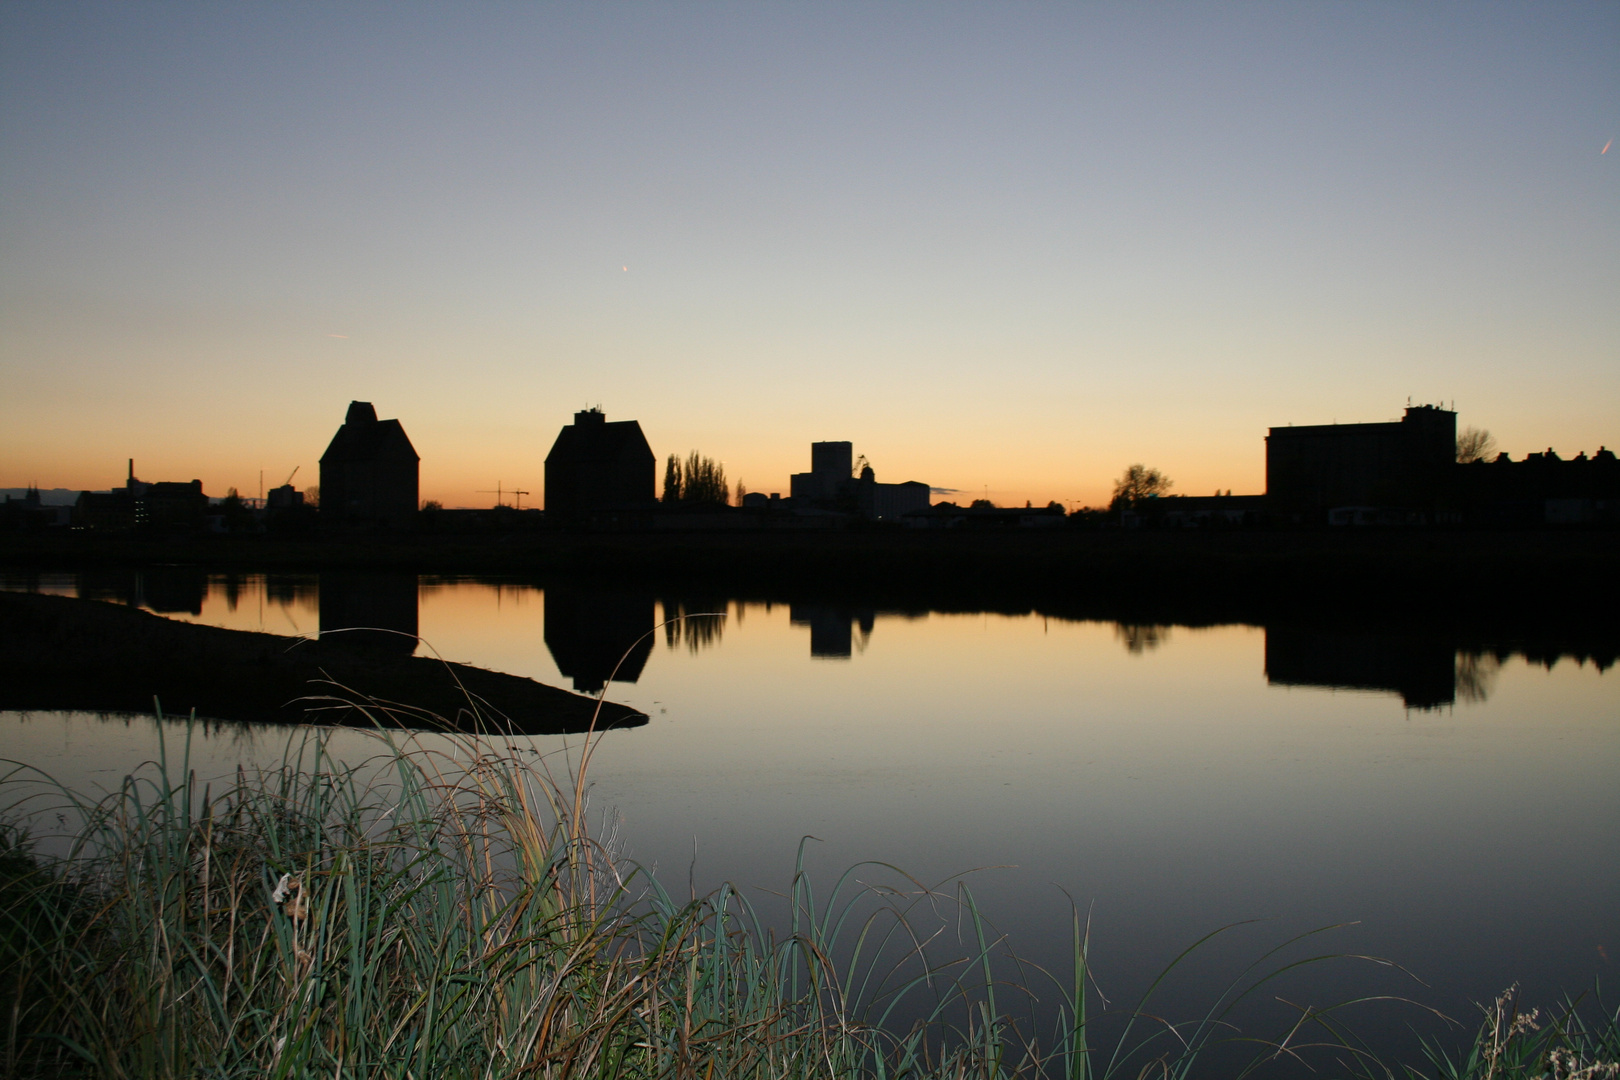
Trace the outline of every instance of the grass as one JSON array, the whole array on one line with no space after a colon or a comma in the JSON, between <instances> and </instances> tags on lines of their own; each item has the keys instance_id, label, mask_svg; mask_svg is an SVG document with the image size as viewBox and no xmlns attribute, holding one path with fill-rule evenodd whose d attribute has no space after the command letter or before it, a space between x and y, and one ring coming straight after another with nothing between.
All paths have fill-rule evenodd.
<instances>
[{"instance_id":1,"label":"grass","mask_svg":"<svg viewBox=\"0 0 1620 1080\"><path fill-rule=\"evenodd\" d=\"M1152 1016L1153 987L1133 1008L1104 1012L1089 976L1089 925L1076 909L1072 969L1059 977L1012 963L963 882L930 889L887 867L898 887L863 886L856 867L819 898L800 860L780 918L767 918L735 887L680 900L618 854L611 830L587 828L588 739L576 759L547 762L469 735L428 742L378 732L376 756L357 765L335 761L317 732L291 738L280 767L237 774L217 790L189 769L189 745L135 773L103 799L59 791L76 825L64 849L48 857L18 824L0 831L0 1042L5 1077L205 1078L364 1077L978 1078L1049 1077L1071 1080L1299 1072L1312 1061L1324 1076L1598 1079L1620 1058L1617 1016L1587 1028L1571 1006L1547 1024L1523 1015L1512 995L1498 1002L1471 1051L1451 1058L1435 1043L1422 1069L1388 1067L1355 1046L1333 1010L1302 1009L1275 1037L1254 1040L1233 1029L1234 1010L1293 969L1329 956L1282 962L1292 941L1257 960L1204 1015L1176 1025ZM0 783L15 792L40 777L18 764Z\"/></svg>"}]
</instances>

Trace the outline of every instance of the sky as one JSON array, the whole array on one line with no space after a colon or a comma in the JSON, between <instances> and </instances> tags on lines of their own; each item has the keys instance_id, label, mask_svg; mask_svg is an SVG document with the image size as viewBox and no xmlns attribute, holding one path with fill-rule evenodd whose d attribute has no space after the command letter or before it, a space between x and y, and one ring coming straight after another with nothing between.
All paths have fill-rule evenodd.
<instances>
[{"instance_id":1,"label":"sky","mask_svg":"<svg viewBox=\"0 0 1620 1080\"><path fill-rule=\"evenodd\" d=\"M1620 17L1616 3L868 4L13 3L0 14L0 486L105 488L122 482L128 457L143 480L202 479L209 494L318 480L318 460L353 398L400 419L421 457L421 496L451 506L490 505L496 484L542 498L544 458L560 427L587 405L640 423L658 457L699 449L751 490L785 492L816 440L851 440L884 481L917 480L1005 504L1106 503L1113 479L1135 461L1163 471L1179 493L1262 492L1268 426L1396 419L1408 401L1456 403L1460 425L1488 428L1514 457L1553 445L1563 456L1620 444L1620 147Z\"/></svg>"}]
</instances>

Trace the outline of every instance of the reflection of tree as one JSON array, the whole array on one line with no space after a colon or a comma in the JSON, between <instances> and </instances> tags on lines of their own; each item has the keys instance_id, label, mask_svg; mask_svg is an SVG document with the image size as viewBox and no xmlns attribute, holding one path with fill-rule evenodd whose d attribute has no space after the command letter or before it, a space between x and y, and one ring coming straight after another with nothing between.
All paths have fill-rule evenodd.
<instances>
[{"instance_id":1,"label":"reflection of tree","mask_svg":"<svg viewBox=\"0 0 1620 1080\"><path fill-rule=\"evenodd\" d=\"M1169 640L1171 629L1169 625L1150 624L1116 623L1114 630L1115 638L1123 642L1128 652L1132 654L1140 654L1153 650Z\"/></svg>"},{"instance_id":2,"label":"reflection of tree","mask_svg":"<svg viewBox=\"0 0 1620 1080\"><path fill-rule=\"evenodd\" d=\"M1479 703L1486 701L1492 690L1502 662L1495 654L1487 652L1459 652L1456 658L1455 683L1457 696L1466 702Z\"/></svg>"},{"instance_id":3,"label":"reflection of tree","mask_svg":"<svg viewBox=\"0 0 1620 1080\"><path fill-rule=\"evenodd\" d=\"M675 601L666 599L662 601L666 647L672 649L682 641L692 653L719 643L723 630L727 608L726 602L718 600L689 600Z\"/></svg>"},{"instance_id":4,"label":"reflection of tree","mask_svg":"<svg viewBox=\"0 0 1620 1080\"><path fill-rule=\"evenodd\" d=\"M269 603L284 607L296 605L314 605L318 600L318 580L314 575L282 574L271 574L264 577L265 598Z\"/></svg>"}]
</instances>

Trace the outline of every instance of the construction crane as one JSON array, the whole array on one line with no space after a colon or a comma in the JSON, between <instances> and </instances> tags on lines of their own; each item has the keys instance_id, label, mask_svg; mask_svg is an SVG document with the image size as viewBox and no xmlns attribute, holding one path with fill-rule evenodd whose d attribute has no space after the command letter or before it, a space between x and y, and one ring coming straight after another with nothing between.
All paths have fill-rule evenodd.
<instances>
[{"instance_id":1,"label":"construction crane","mask_svg":"<svg viewBox=\"0 0 1620 1080\"><path fill-rule=\"evenodd\" d=\"M297 465L287 478L283 486L290 486L294 477L301 467L301 465Z\"/></svg>"},{"instance_id":2,"label":"construction crane","mask_svg":"<svg viewBox=\"0 0 1620 1080\"><path fill-rule=\"evenodd\" d=\"M497 489L480 489L478 493L492 493L497 494L497 507L504 506L504 494L513 494L516 498L516 509L521 509L521 496L531 492L521 489L504 489L502 483L498 481Z\"/></svg>"}]
</instances>

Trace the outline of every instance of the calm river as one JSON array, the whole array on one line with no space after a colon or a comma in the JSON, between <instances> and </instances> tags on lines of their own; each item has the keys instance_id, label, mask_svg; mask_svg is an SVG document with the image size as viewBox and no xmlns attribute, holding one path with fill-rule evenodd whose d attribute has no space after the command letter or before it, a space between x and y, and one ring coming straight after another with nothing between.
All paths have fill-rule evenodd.
<instances>
[{"instance_id":1,"label":"calm river","mask_svg":"<svg viewBox=\"0 0 1620 1080\"><path fill-rule=\"evenodd\" d=\"M678 614L714 613L661 629L630 656L606 695L650 714L648 726L606 734L591 765L595 812L616 815L626 848L672 887L705 889L724 879L778 889L787 885L801 838L812 836L810 863L825 879L862 860L885 860L930 883L964 871L977 899L1020 954L1058 965L1069 941L1070 895L1091 913L1097 974L1104 994L1126 1000L1184 947L1218 925L1256 918L1200 969L1188 968L1188 1003L1222 971L1299 931L1344 922L1313 950L1387 956L1412 974L1361 963L1324 968L1301 994L1402 993L1474 1025L1472 1007L1517 981L1538 1004L1615 977L1620 938L1620 675L1588 659L1468 654L1421 642L1246 625L1142 626L983 614L899 613L696 598L604 597L473 580L393 579L375 587L308 576L89 579L45 574L0 585L137 602L180 619L283 634L315 634L341 610L414 615L422 653L594 691L635 636ZM155 750L155 721L79 714L1 713L4 756L40 766L79 786L110 785ZM229 726L206 736L195 755L204 774L275 756L286 730ZM560 737L533 740L542 751L562 746Z\"/></svg>"}]
</instances>

